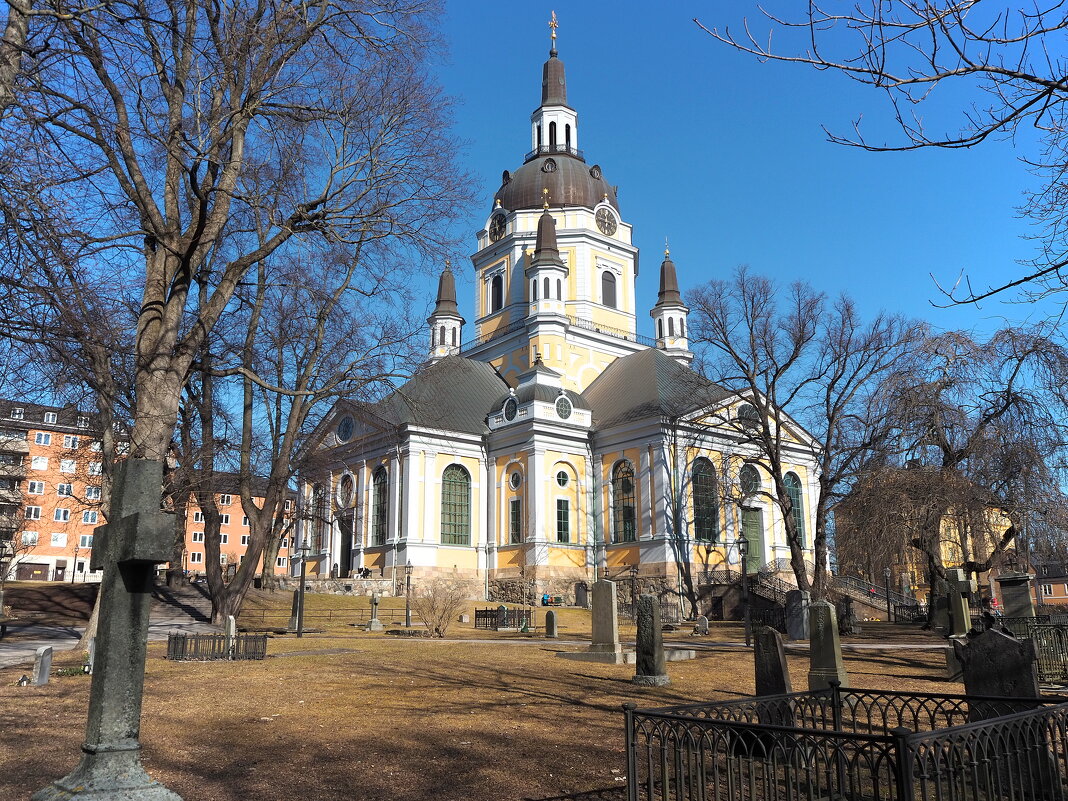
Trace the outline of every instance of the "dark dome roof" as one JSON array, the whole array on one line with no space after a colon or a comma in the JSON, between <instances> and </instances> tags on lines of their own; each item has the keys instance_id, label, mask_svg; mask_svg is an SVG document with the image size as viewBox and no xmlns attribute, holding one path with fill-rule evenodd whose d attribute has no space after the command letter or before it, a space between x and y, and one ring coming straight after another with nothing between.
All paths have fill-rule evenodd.
<instances>
[{"instance_id":1,"label":"dark dome roof","mask_svg":"<svg viewBox=\"0 0 1068 801\"><path fill-rule=\"evenodd\" d=\"M603 201L606 194L609 203L618 211L615 190L604 178L598 166L591 167L578 158L562 153L534 157L509 176L493 198L509 211L542 207L545 201L543 187L549 190L549 202L551 206L584 206L591 209ZM551 160L556 167L545 172L544 165Z\"/></svg>"}]
</instances>

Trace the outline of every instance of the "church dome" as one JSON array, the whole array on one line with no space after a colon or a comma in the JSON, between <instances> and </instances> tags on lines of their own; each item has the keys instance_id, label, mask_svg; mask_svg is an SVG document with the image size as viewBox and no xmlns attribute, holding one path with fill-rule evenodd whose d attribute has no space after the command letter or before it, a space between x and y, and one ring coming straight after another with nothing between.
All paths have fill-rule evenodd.
<instances>
[{"instance_id":1,"label":"church dome","mask_svg":"<svg viewBox=\"0 0 1068 801\"><path fill-rule=\"evenodd\" d=\"M514 173L505 172L502 185L493 197L501 206L510 211L541 208L546 200L542 189L548 189L548 201L551 206L582 206L592 209L606 199L618 213L615 189L604 178L598 165L590 166L577 157L562 152L534 156Z\"/></svg>"}]
</instances>

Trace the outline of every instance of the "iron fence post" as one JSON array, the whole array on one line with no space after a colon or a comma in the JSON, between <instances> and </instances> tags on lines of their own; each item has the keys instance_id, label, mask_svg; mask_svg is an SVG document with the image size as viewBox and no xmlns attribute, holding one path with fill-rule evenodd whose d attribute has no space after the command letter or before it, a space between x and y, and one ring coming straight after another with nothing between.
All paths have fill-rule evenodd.
<instances>
[{"instance_id":1,"label":"iron fence post","mask_svg":"<svg viewBox=\"0 0 1068 801\"><path fill-rule=\"evenodd\" d=\"M896 727L889 732L893 739L895 754L895 778L897 785L896 801L913 801L914 795L912 781L913 768L912 763L913 756L907 740L912 731L905 727Z\"/></svg>"},{"instance_id":2,"label":"iron fence post","mask_svg":"<svg viewBox=\"0 0 1068 801\"><path fill-rule=\"evenodd\" d=\"M628 801L638 801L638 787L636 741L634 734L634 712L636 708L636 704L632 702L625 702L622 706L624 711L625 719L626 764L627 782L627 795Z\"/></svg>"}]
</instances>

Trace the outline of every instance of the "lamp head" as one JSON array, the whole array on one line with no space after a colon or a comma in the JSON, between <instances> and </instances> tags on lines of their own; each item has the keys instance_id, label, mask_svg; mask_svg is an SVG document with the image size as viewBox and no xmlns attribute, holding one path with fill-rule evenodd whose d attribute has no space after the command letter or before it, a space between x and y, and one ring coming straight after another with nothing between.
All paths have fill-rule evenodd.
<instances>
[{"instance_id":1,"label":"lamp head","mask_svg":"<svg viewBox=\"0 0 1068 801\"><path fill-rule=\"evenodd\" d=\"M737 540L737 546L740 555L744 557L748 555L749 547L749 541L742 533Z\"/></svg>"}]
</instances>

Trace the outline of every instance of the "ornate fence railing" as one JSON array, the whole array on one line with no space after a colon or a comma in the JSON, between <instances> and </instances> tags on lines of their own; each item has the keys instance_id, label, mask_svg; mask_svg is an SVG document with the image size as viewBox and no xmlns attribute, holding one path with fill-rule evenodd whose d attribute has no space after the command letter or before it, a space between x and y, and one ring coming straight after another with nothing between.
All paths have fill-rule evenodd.
<instances>
[{"instance_id":1,"label":"ornate fence railing","mask_svg":"<svg viewBox=\"0 0 1068 801\"><path fill-rule=\"evenodd\" d=\"M1051 684L1068 684L1068 625L1033 623L1027 627L1027 634L1032 640L1036 649L1038 670L1040 681Z\"/></svg>"},{"instance_id":2,"label":"ornate fence railing","mask_svg":"<svg viewBox=\"0 0 1068 801\"><path fill-rule=\"evenodd\" d=\"M662 624L677 624L682 622L682 616L679 605L676 601L661 601L660 606L660 618ZM617 611L620 618L631 620L635 620L634 608L631 601L617 600Z\"/></svg>"},{"instance_id":3,"label":"ornate fence railing","mask_svg":"<svg viewBox=\"0 0 1068 801\"><path fill-rule=\"evenodd\" d=\"M925 609L915 602L904 604L896 603L892 604L892 622L897 623L921 623L926 622L927 617L927 613Z\"/></svg>"},{"instance_id":4,"label":"ornate fence railing","mask_svg":"<svg viewBox=\"0 0 1068 801\"><path fill-rule=\"evenodd\" d=\"M492 608L488 609L476 609L474 623L476 629L492 630L509 629L521 629L533 625L532 610L528 608Z\"/></svg>"},{"instance_id":5,"label":"ornate fence railing","mask_svg":"<svg viewBox=\"0 0 1068 801\"><path fill-rule=\"evenodd\" d=\"M175 661L257 660L262 660L266 657L267 634L238 634L234 637L232 648L228 644L227 637L223 634L195 634L173 633L168 636L167 659Z\"/></svg>"},{"instance_id":6,"label":"ornate fence railing","mask_svg":"<svg viewBox=\"0 0 1068 801\"><path fill-rule=\"evenodd\" d=\"M755 609L751 609L751 618L753 625L767 626L784 633L786 632L786 616L785 609L781 607L771 607L773 608Z\"/></svg>"},{"instance_id":7,"label":"ornate fence railing","mask_svg":"<svg viewBox=\"0 0 1068 801\"><path fill-rule=\"evenodd\" d=\"M855 576L837 575L832 578L832 585L836 588L847 593L859 601L876 600L885 605L887 598L887 590L885 586L870 582ZM903 605L916 604L915 599L890 589L889 598L892 604L899 604Z\"/></svg>"},{"instance_id":8,"label":"ornate fence railing","mask_svg":"<svg viewBox=\"0 0 1068 801\"><path fill-rule=\"evenodd\" d=\"M850 799L870 801L916 801L920 799L1024 801L1063 799L1068 769L1068 704L1064 698L1020 699L853 690L835 687L825 691L761 697L740 701L645 710L625 703L628 801L798 801L802 799Z\"/></svg>"}]
</instances>

